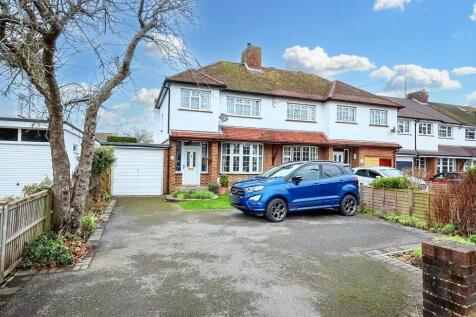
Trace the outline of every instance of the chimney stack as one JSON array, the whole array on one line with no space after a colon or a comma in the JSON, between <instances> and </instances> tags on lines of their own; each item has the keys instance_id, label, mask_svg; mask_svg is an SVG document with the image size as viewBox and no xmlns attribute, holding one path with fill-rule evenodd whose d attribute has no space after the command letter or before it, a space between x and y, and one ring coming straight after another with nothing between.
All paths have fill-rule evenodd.
<instances>
[{"instance_id":1,"label":"chimney stack","mask_svg":"<svg viewBox=\"0 0 476 317\"><path fill-rule=\"evenodd\" d=\"M427 91L424 89L417 91L407 94L406 98L411 100L414 99L422 103L428 103L429 96Z\"/></svg>"},{"instance_id":2,"label":"chimney stack","mask_svg":"<svg viewBox=\"0 0 476 317\"><path fill-rule=\"evenodd\" d=\"M259 69L261 68L261 48L259 47L254 46L250 43L248 43L246 47L243 51L241 57L241 62L245 64L250 68Z\"/></svg>"}]
</instances>

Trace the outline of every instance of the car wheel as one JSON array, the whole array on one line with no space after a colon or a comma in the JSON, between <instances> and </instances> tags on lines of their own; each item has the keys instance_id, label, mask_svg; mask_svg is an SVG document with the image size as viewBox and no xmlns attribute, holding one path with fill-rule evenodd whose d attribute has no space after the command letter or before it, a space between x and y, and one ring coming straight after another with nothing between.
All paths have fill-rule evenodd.
<instances>
[{"instance_id":1,"label":"car wheel","mask_svg":"<svg viewBox=\"0 0 476 317\"><path fill-rule=\"evenodd\" d=\"M340 207L340 212L345 216L352 216L356 214L358 207L358 202L356 198L352 195L349 194L344 197L341 202Z\"/></svg>"},{"instance_id":2,"label":"car wheel","mask_svg":"<svg viewBox=\"0 0 476 317\"><path fill-rule=\"evenodd\" d=\"M287 204L286 203L283 199L279 198L273 198L267 205L265 214L265 218L270 221L273 222L279 222L283 221L286 217L288 212Z\"/></svg>"}]
</instances>

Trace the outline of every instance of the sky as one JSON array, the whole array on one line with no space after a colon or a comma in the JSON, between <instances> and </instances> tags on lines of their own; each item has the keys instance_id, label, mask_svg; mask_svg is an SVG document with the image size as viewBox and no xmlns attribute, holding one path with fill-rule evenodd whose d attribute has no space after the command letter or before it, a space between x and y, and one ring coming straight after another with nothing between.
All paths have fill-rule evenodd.
<instances>
[{"instance_id":1,"label":"sky","mask_svg":"<svg viewBox=\"0 0 476 317\"><path fill-rule=\"evenodd\" d=\"M221 60L239 62L241 53L248 42L262 48L262 66L304 71L318 75L331 80L340 80L373 93L391 96L403 97L405 93L424 88L428 90L431 101L476 106L476 0L296 0L292 1L258 0L225 1L220 0L200 0L195 4L197 16L195 22L183 25L183 40L170 37L170 44L179 51L185 50L203 66ZM170 66L162 61L163 54L159 48L143 44L139 49L134 60L132 74L125 84L115 91L102 110L98 131L122 133L135 128L153 129L153 101L158 95L164 78L184 69L181 65ZM83 74L89 66L87 59L78 58L75 68L62 75L66 78L80 82L87 77ZM17 102L13 96L3 100L0 115L13 115L17 113Z\"/></svg>"}]
</instances>

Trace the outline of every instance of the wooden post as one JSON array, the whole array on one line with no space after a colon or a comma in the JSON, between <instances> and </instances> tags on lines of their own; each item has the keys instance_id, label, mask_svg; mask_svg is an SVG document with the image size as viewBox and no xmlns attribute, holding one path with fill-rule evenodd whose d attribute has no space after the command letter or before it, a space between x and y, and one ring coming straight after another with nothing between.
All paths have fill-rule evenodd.
<instances>
[{"instance_id":1,"label":"wooden post","mask_svg":"<svg viewBox=\"0 0 476 317\"><path fill-rule=\"evenodd\" d=\"M0 241L1 252L0 257L0 281L4 279L5 266L6 236L7 220L8 204L5 202L0 202L0 209L1 213L0 218L1 216Z\"/></svg>"},{"instance_id":2,"label":"wooden post","mask_svg":"<svg viewBox=\"0 0 476 317\"><path fill-rule=\"evenodd\" d=\"M413 192L412 190L408 190L408 196L409 194L408 199L409 209L408 213L409 211L409 216L413 216L413 212L414 198Z\"/></svg>"},{"instance_id":3,"label":"wooden post","mask_svg":"<svg viewBox=\"0 0 476 317\"><path fill-rule=\"evenodd\" d=\"M49 230L50 228L51 223L52 205L52 189L50 189L49 188L48 193L45 197L45 204L44 209L45 223L44 230L45 232Z\"/></svg>"}]
</instances>

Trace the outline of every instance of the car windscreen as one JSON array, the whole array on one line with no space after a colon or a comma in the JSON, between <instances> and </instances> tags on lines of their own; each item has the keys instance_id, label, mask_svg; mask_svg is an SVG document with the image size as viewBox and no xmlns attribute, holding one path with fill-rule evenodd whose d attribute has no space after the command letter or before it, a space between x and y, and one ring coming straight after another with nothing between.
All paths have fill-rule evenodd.
<instances>
[{"instance_id":1,"label":"car windscreen","mask_svg":"<svg viewBox=\"0 0 476 317\"><path fill-rule=\"evenodd\" d=\"M396 169L383 169L385 170L380 170L380 171L384 176L389 177L398 177L402 176L402 174L400 170Z\"/></svg>"},{"instance_id":2,"label":"car windscreen","mask_svg":"<svg viewBox=\"0 0 476 317\"><path fill-rule=\"evenodd\" d=\"M297 163L295 164L288 164L275 167L274 167L258 176L261 178L282 177L286 177L288 176L301 166L302 166L302 163Z\"/></svg>"}]
</instances>

